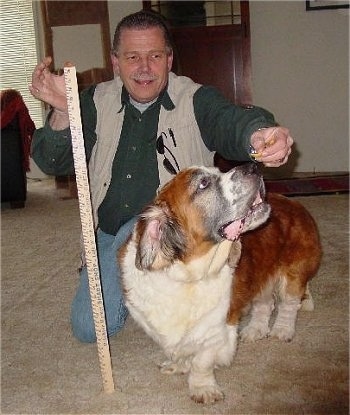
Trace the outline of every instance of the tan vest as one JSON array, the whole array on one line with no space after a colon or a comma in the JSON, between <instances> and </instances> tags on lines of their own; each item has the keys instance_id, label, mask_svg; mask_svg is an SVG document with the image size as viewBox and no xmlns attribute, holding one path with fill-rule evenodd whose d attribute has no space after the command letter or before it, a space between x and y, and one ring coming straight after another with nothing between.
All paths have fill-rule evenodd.
<instances>
[{"instance_id":1,"label":"tan vest","mask_svg":"<svg viewBox=\"0 0 350 415\"><path fill-rule=\"evenodd\" d=\"M162 105L160 111L157 137L164 131L168 136L168 140L164 139L165 144L171 149L181 169L194 165L213 165L213 153L206 148L201 137L200 131L195 118L193 103L193 95L202 85L194 83L191 79L170 73L169 78L168 93L175 106L174 110L168 111ZM97 210L106 195L111 179L113 161L118 145L124 118L124 110L118 113L121 107L120 99L123 85L119 77L114 80L98 84L95 91L94 100L97 112L97 119L96 132L97 140L93 149L89 165L90 184L95 223L97 227ZM161 187L173 177L163 166L163 156L157 153L159 177ZM175 147L167 132L169 128L173 131L177 145ZM174 164L170 155L166 154L170 161Z\"/></svg>"}]
</instances>

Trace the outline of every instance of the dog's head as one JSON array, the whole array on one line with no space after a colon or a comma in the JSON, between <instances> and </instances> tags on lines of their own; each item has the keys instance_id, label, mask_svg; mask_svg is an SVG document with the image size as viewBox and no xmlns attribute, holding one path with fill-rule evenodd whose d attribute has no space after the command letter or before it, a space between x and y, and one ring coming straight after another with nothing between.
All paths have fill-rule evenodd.
<instances>
[{"instance_id":1,"label":"dog's head","mask_svg":"<svg viewBox=\"0 0 350 415\"><path fill-rule=\"evenodd\" d=\"M254 163L236 167L227 173L221 173L217 168L193 167L183 170L162 188L152 204L145 208L137 223L132 237L137 246L136 263L137 268L150 270L161 269L178 260L185 262L204 254L215 244L225 239L237 240L241 234L257 227L266 221L270 212L270 207L265 201L265 187L261 176L258 172Z\"/></svg>"}]
</instances>

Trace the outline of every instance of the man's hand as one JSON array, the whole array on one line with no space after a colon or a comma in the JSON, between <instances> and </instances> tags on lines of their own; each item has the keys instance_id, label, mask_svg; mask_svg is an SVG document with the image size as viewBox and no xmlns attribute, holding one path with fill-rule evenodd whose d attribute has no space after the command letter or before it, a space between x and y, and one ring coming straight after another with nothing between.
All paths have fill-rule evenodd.
<instances>
[{"instance_id":1,"label":"man's hand","mask_svg":"<svg viewBox=\"0 0 350 415\"><path fill-rule=\"evenodd\" d=\"M51 57L45 57L35 68L32 75L32 83L29 87L31 94L36 98L50 105L55 109L62 112L67 113L67 103L65 86L64 75L57 75L50 73L48 68L52 61Z\"/></svg>"},{"instance_id":2,"label":"man's hand","mask_svg":"<svg viewBox=\"0 0 350 415\"><path fill-rule=\"evenodd\" d=\"M49 121L50 125L53 130L63 130L69 126L69 120L65 84L64 75L57 75L50 73L49 69L52 59L51 57L45 57L35 68L32 75L32 84L28 86L31 93L35 98L37 98L53 107L53 112Z\"/></svg>"},{"instance_id":3,"label":"man's hand","mask_svg":"<svg viewBox=\"0 0 350 415\"><path fill-rule=\"evenodd\" d=\"M291 152L291 148L294 141L290 135L288 129L283 127L271 127L267 128L261 129L253 133L251 137L251 144L255 151L256 152L251 154L257 161L261 162L268 167L278 167L286 163Z\"/></svg>"}]
</instances>

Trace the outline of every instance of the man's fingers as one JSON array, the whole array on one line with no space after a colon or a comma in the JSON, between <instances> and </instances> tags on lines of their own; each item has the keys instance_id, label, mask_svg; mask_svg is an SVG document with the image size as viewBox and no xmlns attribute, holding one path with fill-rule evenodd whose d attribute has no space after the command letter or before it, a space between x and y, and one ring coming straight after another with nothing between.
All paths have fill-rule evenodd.
<instances>
[{"instance_id":1,"label":"man's fingers","mask_svg":"<svg viewBox=\"0 0 350 415\"><path fill-rule=\"evenodd\" d=\"M49 56L45 57L42 61L42 62L47 69L50 65L52 61L52 58Z\"/></svg>"}]
</instances>

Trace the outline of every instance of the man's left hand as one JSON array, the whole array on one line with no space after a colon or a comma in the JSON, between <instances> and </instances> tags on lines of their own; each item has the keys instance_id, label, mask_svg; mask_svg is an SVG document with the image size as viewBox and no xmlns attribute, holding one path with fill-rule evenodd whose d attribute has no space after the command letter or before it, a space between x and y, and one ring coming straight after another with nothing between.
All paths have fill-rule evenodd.
<instances>
[{"instance_id":1,"label":"man's left hand","mask_svg":"<svg viewBox=\"0 0 350 415\"><path fill-rule=\"evenodd\" d=\"M294 142L293 138L291 137L288 129L284 127L270 127L268 128L261 129L253 133L251 137L251 144L255 151L252 155L257 161L262 163L267 167L278 167L286 163L291 152L291 148Z\"/></svg>"}]
</instances>

